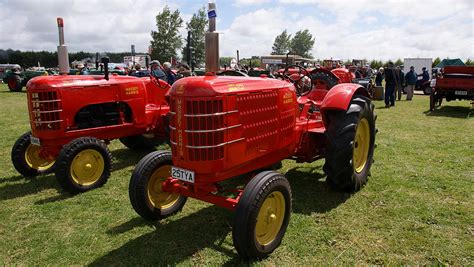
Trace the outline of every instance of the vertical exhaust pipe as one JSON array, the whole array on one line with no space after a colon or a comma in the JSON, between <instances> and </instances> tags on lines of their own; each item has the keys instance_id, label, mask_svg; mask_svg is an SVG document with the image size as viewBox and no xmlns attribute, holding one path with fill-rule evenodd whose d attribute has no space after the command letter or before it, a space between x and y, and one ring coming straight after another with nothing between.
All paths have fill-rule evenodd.
<instances>
[{"instance_id":1,"label":"vertical exhaust pipe","mask_svg":"<svg viewBox=\"0 0 474 267\"><path fill-rule=\"evenodd\" d=\"M59 46L57 47L58 51L58 60L59 72L61 75L65 75L69 74L69 70L70 70L69 66L69 62L67 46L64 43L64 26L63 19L61 18L57 18L57 22L59 35Z\"/></svg>"},{"instance_id":2,"label":"vertical exhaust pipe","mask_svg":"<svg viewBox=\"0 0 474 267\"><path fill-rule=\"evenodd\" d=\"M219 71L219 37L216 31L216 5L214 1L210 0L208 4L208 10L209 28L205 35L205 58L206 72L215 72Z\"/></svg>"}]
</instances>

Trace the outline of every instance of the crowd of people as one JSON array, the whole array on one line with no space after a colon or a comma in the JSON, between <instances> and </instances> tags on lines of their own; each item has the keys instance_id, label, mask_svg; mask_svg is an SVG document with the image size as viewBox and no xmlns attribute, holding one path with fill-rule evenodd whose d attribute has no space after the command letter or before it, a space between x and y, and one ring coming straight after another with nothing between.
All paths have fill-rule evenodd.
<instances>
[{"instance_id":1,"label":"crowd of people","mask_svg":"<svg viewBox=\"0 0 474 267\"><path fill-rule=\"evenodd\" d=\"M418 77L420 76L423 78L418 82L422 84L429 80L429 74L425 66L422 69L423 73L419 75L415 72L414 66L410 66L410 70L405 74L399 66L395 67L393 63L389 62L386 68L380 67L376 74L375 83L376 86L382 86L382 83L385 79L385 107L388 108L395 106L395 99L400 102L404 88L407 94L406 100L410 102L413 98L415 87L418 81Z\"/></svg>"},{"instance_id":2,"label":"crowd of people","mask_svg":"<svg viewBox=\"0 0 474 267\"><path fill-rule=\"evenodd\" d=\"M191 75L191 70L186 63L178 63L178 69L175 73L172 69L172 64L169 62L164 62L162 65L158 60L154 60L150 62L150 68L149 73L146 69L145 71L140 64L135 64L135 69L130 72L129 75L139 77L145 77L151 75L157 78L166 82L171 85L180 77L186 77Z\"/></svg>"}]
</instances>

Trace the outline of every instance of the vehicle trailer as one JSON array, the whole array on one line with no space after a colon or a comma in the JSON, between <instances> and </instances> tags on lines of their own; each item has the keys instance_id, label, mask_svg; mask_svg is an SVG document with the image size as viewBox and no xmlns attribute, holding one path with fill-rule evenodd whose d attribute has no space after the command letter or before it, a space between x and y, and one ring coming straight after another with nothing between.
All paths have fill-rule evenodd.
<instances>
[{"instance_id":1,"label":"vehicle trailer","mask_svg":"<svg viewBox=\"0 0 474 267\"><path fill-rule=\"evenodd\" d=\"M474 101L474 66L446 66L438 78L432 79L431 83L430 106L430 110L434 110L437 106L441 105L443 98L447 101L458 100L467 100Z\"/></svg>"},{"instance_id":2,"label":"vehicle trailer","mask_svg":"<svg viewBox=\"0 0 474 267\"><path fill-rule=\"evenodd\" d=\"M242 258L263 258L273 252L281 243L289 222L292 206L292 194L290 185L284 175L271 170L285 159L292 159L298 162L311 162L325 157L324 171L327 175L326 181L333 188L346 191L356 191L366 183L372 163L375 138L375 120L374 107L365 88L356 84L339 84L329 87L324 83L318 83L312 72L307 74L301 68L302 75L284 80L251 77L219 76L214 74L217 70L218 48L212 35L215 31L211 30L206 34L206 65L208 72L206 76L182 78L174 83L167 99L170 106L170 135L171 151L156 151L145 156L137 165L131 177L129 188L129 195L132 206L139 215L148 220L158 220L169 216L181 210L189 197L211 203L235 212L232 230L233 244ZM242 186L234 186L224 182L237 177L247 177L247 182ZM215 21L210 21L209 25L215 25Z\"/></svg>"}]
</instances>

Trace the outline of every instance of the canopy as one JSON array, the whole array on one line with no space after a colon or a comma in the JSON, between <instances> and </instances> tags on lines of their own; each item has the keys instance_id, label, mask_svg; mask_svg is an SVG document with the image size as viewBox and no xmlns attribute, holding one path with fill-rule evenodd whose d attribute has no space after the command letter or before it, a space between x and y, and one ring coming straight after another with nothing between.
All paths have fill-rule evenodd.
<instances>
[{"instance_id":1,"label":"canopy","mask_svg":"<svg viewBox=\"0 0 474 267\"><path fill-rule=\"evenodd\" d=\"M436 68L444 68L446 66L465 66L465 65L461 59L457 58L458 59L443 59L439 64L434 67Z\"/></svg>"}]
</instances>

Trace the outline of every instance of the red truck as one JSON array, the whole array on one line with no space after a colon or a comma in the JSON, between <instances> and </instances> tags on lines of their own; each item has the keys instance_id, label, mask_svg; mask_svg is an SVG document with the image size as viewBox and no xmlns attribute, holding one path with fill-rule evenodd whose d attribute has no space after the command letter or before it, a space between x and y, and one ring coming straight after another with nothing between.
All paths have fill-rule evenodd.
<instances>
[{"instance_id":1,"label":"red truck","mask_svg":"<svg viewBox=\"0 0 474 267\"><path fill-rule=\"evenodd\" d=\"M430 96L430 110L434 110L437 105L441 105L443 98L447 101L456 100L467 100L474 101L474 66L446 66L441 73L436 79L432 79L431 84L432 89Z\"/></svg>"}]
</instances>

